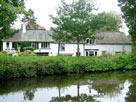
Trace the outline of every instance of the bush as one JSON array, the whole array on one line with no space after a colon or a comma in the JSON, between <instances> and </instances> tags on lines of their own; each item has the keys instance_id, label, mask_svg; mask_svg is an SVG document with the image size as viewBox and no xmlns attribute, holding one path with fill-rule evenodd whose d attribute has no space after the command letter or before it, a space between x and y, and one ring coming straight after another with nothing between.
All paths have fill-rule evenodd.
<instances>
[{"instance_id":1,"label":"bush","mask_svg":"<svg viewBox=\"0 0 136 102\"><path fill-rule=\"evenodd\" d=\"M37 55L33 52L19 52L19 56L35 56Z\"/></svg>"},{"instance_id":2,"label":"bush","mask_svg":"<svg viewBox=\"0 0 136 102\"><path fill-rule=\"evenodd\" d=\"M24 47L23 50L26 51L24 50L29 50L34 51L36 49L32 47Z\"/></svg>"},{"instance_id":3,"label":"bush","mask_svg":"<svg viewBox=\"0 0 136 102\"><path fill-rule=\"evenodd\" d=\"M0 54L0 56L7 56L9 54L5 51L1 51Z\"/></svg>"},{"instance_id":4,"label":"bush","mask_svg":"<svg viewBox=\"0 0 136 102\"><path fill-rule=\"evenodd\" d=\"M115 56L110 56L110 58L102 57L79 57L61 56L52 57L36 56L27 56L27 54L23 52L20 52L21 56L16 57L6 56L0 56L0 78L13 78L28 77L39 76L57 74L63 74L76 73L87 72L100 71L119 70L125 70L134 68L133 65L133 63L131 55L123 54L119 54Z\"/></svg>"}]
</instances>

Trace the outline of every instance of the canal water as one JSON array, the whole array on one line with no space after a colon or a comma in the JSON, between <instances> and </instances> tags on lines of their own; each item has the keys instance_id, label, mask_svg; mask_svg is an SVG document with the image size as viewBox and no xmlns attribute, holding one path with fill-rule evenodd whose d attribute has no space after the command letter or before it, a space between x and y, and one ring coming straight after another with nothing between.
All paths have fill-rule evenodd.
<instances>
[{"instance_id":1,"label":"canal water","mask_svg":"<svg viewBox=\"0 0 136 102\"><path fill-rule=\"evenodd\" d=\"M101 72L97 73L77 74L70 75L56 76L49 76L34 78L25 79L11 80L7 80L5 81L1 80L0 85L0 102L136 102L136 71L116 71L114 72Z\"/></svg>"}]
</instances>

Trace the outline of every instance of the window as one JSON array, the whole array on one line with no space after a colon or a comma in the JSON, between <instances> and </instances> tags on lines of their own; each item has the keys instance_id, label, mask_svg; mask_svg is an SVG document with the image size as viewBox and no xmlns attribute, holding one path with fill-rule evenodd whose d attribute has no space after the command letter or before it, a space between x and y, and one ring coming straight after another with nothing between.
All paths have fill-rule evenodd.
<instances>
[{"instance_id":1,"label":"window","mask_svg":"<svg viewBox=\"0 0 136 102\"><path fill-rule=\"evenodd\" d=\"M8 41L6 45L7 47L8 49L9 47L9 43Z\"/></svg>"},{"instance_id":2,"label":"window","mask_svg":"<svg viewBox=\"0 0 136 102\"><path fill-rule=\"evenodd\" d=\"M97 51L86 51L86 56L97 56Z\"/></svg>"},{"instance_id":3,"label":"window","mask_svg":"<svg viewBox=\"0 0 136 102\"><path fill-rule=\"evenodd\" d=\"M86 44L89 44L90 40L91 39L87 39L86 42Z\"/></svg>"},{"instance_id":4,"label":"window","mask_svg":"<svg viewBox=\"0 0 136 102\"><path fill-rule=\"evenodd\" d=\"M116 54L120 54L122 52L118 51L116 52L114 53Z\"/></svg>"},{"instance_id":5,"label":"window","mask_svg":"<svg viewBox=\"0 0 136 102\"><path fill-rule=\"evenodd\" d=\"M95 56L97 56L97 51L95 51Z\"/></svg>"},{"instance_id":6,"label":"window","mask_svg":"<svg viewBox=\"0 0 136 102\"><path fill-rule=\"evenodd\" d=\"M32 42L31 45L31 47L36 48L40 47L38 46L38 42Z\"/></svg>"},{"instance_id":7,"label":"window","mask_svg":"<svg viewBox=\"0 0 136 102\"><path fill-rule=\"evenodd\" d=\"M87 39L86 42L86 44L91 44L89 45L95 44L95 39Z\"/></svg>"},{"instance_id":8,"label":"window","mask_svg":"<svg viewBox=\"0 0 136 102\"><path fill-rule=\"evenodd\" d=\"M86 51L86 56L89 56L88 51Z\"/></svg>"},{"instance_id":9,"label":"window","mask_svg":"<svg viewBox=\"0 0 136 102\"><path fill-rule=\"evenodd\" d=\"M60 49L61 51L65 51L65 44L60 44Z\"/></svg>"},{"instance_id":10,"label":"window","mask_svg":"<svg viewBox=\"0 0 136 102\"><path fill-rule=\"evenodd\" d=\"M50 48L50 43L48 42L42 42L41 45L42 48Z\"/></svg>"},{"instance_id":11,"label":"window","mask_svg":"<svg viewBox=\"0 0 136 102\"><path fill-rule=\"evenodd\" d=\"M94 51L89 51L89 56L94 56Z\"/></svg>"}]
</instances>

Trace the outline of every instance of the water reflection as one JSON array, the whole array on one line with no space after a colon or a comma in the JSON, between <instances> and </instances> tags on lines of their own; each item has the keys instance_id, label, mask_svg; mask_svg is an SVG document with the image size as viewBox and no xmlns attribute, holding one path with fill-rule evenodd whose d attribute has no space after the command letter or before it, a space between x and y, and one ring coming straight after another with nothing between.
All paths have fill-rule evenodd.
<instances>
[{"instance_id":1,"label":"water reflection","mask_svg":"<svg viewBox=\"0 0 136 102\"><path fill-rule=\"evenodd\" d=\"M24 102L28 102L26 101L28 100L32 101L34 97L34 92L35 94L36 89L32 89L34 90L27 90L23 93L24 95Z\"/></svg>"},{"instance_id":2,"label":"water reflection","mask_svg":"<svg viewBox=\"0 0 136 102\"><path fill-rule=\"evenodd\" d=\"M129 71L121 72L123 71L119 71L117 72L97 73L86 74L82 74L63 76L52 76L29 79L20 80L16 80L2 81L0 84L0 102L135 102L136 97L136 86L135 75L136 71Z\"/></svg>"}]
</instances>

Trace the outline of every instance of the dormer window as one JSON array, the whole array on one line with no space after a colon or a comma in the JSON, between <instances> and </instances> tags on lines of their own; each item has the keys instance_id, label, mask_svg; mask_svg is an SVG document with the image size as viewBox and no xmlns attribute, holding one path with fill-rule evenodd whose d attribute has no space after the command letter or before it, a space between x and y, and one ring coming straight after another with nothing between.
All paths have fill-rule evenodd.
<instances>
[{"instance_id":1,"label":"dormer window","mask_svg":"<svg viewBox=\"0 0 136 102\"><path fill-rule=\"evenodd\" d=\"M95 44L95 39L88 39L90 38L86 39L86 44L92 45Z\"/></svg>"}]
</instances>

